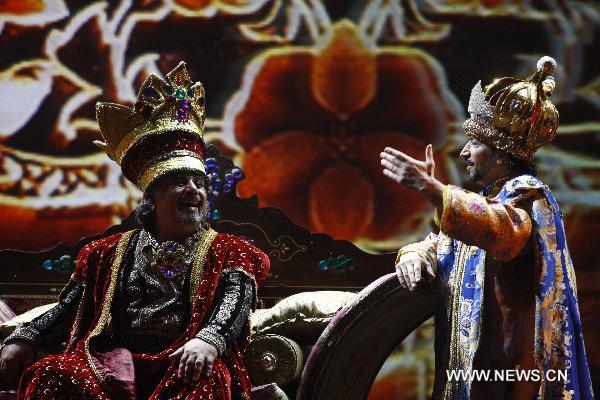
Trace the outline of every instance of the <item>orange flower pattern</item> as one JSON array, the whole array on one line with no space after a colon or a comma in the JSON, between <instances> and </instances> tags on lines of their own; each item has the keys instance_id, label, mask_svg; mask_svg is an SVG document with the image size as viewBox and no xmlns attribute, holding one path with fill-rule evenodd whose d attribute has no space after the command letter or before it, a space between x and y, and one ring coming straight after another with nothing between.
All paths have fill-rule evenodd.
<instances>
[{"instance_id":1,"label":"orange flower pattern","mask_svg":"<svg viewBox=\"0 0 600 400\"><path fill-rule=\"evenodd\" d=\"M243 82L249 92L248 100L237 109L230 107L228 111L233 113L235 138L245 152L243 167L248 178L239 185L240 194L246 196L257 193L262 205L278 205L295 221L314 231L325 232L337 238L351 240L363 239L380 240L399 234L411 216L426 206L421 196L392 183L382 175L378 155L385 146L393 146L415 157L422 158L426 144L442 145L450 129L450 124L458 118L445 94L447 90L434 61L423 52L406 48L376 50L369 46L354 24L344 20L334 26L330 41L320 50L296 49L268 53L254 63L261 65L253 79Z\"/></svg>"}]
</instances>

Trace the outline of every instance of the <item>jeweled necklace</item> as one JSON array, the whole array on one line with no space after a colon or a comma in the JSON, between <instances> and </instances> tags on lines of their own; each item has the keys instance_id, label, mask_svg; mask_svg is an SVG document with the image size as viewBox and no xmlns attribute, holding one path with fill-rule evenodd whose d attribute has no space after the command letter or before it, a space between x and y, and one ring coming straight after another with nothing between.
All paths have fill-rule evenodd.
<instances>
[{"instance_id":1,"label":"jeweled necklace","mask_svg":"<svg viewBox=\"0 0 600 400\"><path fill-rule=\"evenodd\" d=\"M153 236L149 235L149 244L152 250L148 256L151 268L157 271L166 277L170 279L181 274L185 271L187 266L191 263L196 245L202 235L202 231L198 231L187 237L183 244L175 241L165 241L159 244Z\"/></svg>"}]
</instances>

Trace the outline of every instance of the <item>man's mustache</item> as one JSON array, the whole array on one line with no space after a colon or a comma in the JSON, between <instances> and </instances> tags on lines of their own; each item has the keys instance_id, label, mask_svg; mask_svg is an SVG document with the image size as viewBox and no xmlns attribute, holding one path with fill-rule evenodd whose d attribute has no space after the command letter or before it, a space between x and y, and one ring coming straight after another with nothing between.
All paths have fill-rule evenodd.
<instances>
[{"instance_id":1,"label":"man's mustache","mask_svg":"<svg viewBox=\"0 0 600 400\"><path fill-rule=\"evenodd\" d=\"M185 204L186 205L191 204L199 206L202 206L202 200L200 197L196 196L191 196L187 197L184 197L179 199L177 203L180 204L178 205Z\"/></svg>"}]
</instances>

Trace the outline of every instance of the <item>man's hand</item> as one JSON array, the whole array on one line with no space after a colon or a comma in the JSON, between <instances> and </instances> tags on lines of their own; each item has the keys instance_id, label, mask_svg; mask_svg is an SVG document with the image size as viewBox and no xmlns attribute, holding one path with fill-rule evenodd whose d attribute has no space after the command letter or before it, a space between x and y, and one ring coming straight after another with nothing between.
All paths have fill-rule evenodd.
<instances>
[{"instance_id":1,"label":"man's hand","mask_svg":"<svg viewBox=\"0 0 600 400\"><path fill-rule=\"evenodd\" d=\"M412 190L421 192L426 196L431 203L439 209L443 208L443 192L444 188L443 184L434 177L435 167L433 156L432 146L430 143L426 148L425 161L420 161L413 158L398 150L388 147L380 154L381 160L381 164L384 168L383 172L386 176Z\"/></svg>"},{"instance_id":2,"label":"man's hand","mask_svg":"<svg viewBox=\"0 0 600 400\"><path fill-rule=\"evenodd\" d=\"M198 383L202 371L204 377L208 378L212 373L213 364L218 355L217 349L212 345L198 338L193 338L169 356L175 359L180 358L178 373L178 377L184 380L185 385L191 382Z\"/></svg>"},{"instance_id":3,"label":"man's hand","mask_svg":"<svg viewBox=\"0 0 600 400\"><path fill-rule=\"evenodd\" d=\"M0 379L5 387L12 389L16 389L21 375L25 369L35 362L35 351L33 346L28 343L19 341L15 341L7 344L3 347L0 356Z\"/></svg>"},{"instance_id":4,"label":"man's hand","mask_svg":"<svg viewBox=\"0 0 600 400\"><path fill-rule=\"evenodd\" d=\"M407 288L412 292L418 283L423 280L425 272L432 278L436 276L430 263L423 260L414 252L409 252L401 256L400 259L396 265L396 272L402 288Z\"/></svg>"}]
</instances>

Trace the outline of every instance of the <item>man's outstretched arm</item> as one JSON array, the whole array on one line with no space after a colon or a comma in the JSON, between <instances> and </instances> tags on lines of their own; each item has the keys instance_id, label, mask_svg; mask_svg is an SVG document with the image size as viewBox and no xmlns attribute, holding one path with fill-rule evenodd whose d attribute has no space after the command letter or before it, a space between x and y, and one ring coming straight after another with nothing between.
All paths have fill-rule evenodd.
<instances>
[{"instance_id":1,"label":"man's outstretched arm","mask_svg":"<svg viewBox=\"0 0 600 400\"><path fill-rule=\"evenodd\" d=\"M467 244L482 248L501 261L509 260L517 256L526 246L531 236L532 228L532 222L526 210L521 208L525 203L514 204L497 202L479 194L467 191L452 185L444 185L434 177L434 164L431 144L426 147L426 162L414 159L396 149L386 148L381 154L381 163L384 168L384 174L399 183L412 190L421 192L436 208L441 216L438 222L442 232Z\"/></svg>"}]
</instances>

